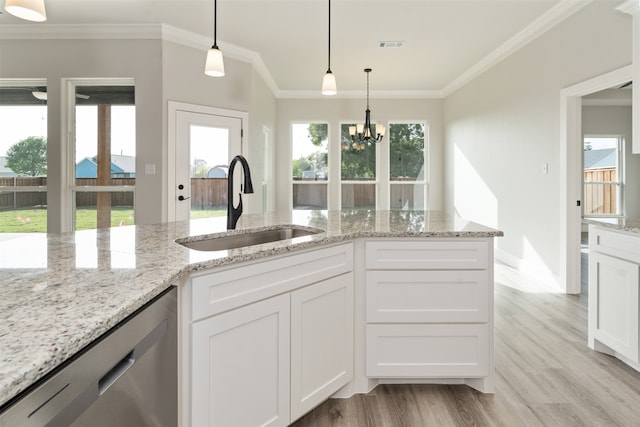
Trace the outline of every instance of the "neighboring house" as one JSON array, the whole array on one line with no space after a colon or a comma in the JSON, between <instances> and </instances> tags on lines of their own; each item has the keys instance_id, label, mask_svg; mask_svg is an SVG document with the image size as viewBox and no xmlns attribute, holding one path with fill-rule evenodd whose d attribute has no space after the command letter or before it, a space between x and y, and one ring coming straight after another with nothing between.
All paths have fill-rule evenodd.
<instances>
[{"instance_id":1,"label":"neighboring house","mask_svg":"<svg viewBox=\"0 0 640 427\"><path fill-rule=\"evenodd\" d=\"M135 156L113 155L111 157L111 178L135 178ZM97 178L97 157L85 157L76 164L76 178Z\"/></svg>"},{"instance_id":2,"label":"neighboring house","mask_svg":"<svg viewBox=\"0 0 640 427\"><path fill-rule=\"evenodd\" d=\"M6 162L7 158L4 156L0 156L0 177L15 177L17 176L14 171L6 166Z\"/></svg>"},{"instance_id":3,"label":"neighboring house","mask_svg":"<svg viewBox=\"0 0 640 427\"><path fill-rule=\"evenodd\" d=\"M212 168L208 171L207 176L209 178L227 178L228 174L228 166L224 165L219 165Z\"/></svg>"},{"instance_id":4,"label":"neighboring house","mask_svg":"<svg viewBox=\"0 0 640 427\"><path fill-rule=\"evenodd\" d=\"M584 169L603 169L616 168L617 158L617 150L614 148L610 148L606 149L600 149L590 150L584 151Z\"/></svg>"}]
</instances>

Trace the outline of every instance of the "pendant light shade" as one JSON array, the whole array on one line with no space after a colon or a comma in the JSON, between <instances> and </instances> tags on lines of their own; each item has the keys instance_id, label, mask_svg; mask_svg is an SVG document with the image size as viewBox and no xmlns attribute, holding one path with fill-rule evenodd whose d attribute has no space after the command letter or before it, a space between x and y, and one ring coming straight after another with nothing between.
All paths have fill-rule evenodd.
<instances>
[{"instance_id":1,"label":"pendant light shade","mask_svg":"<svg viewBox=\"0 0 640 427\"><path fill-rule=\"evenodd\" d=\"M211 48L208 50L206 59L205 68L205 74L214 77L221 77L225 75L223 56L220 50L217 45L217 0L214 0L214 42Z\"/></svg>"},{"instance_id":2,"label":"pendant light shade","mask_svg":"<svg viewBox=\"0 0 640 427\"><path fill-rule=\"evenodd\" d=\"M322 89L322 95L335 95L337 92L337 88L335 76L332 72L330 67L331 51L331 0L328 0L328 67L326 72L323 78Z\"/></svg>"},{"instance_id":3,"label":"pendant light shade","mask_svg":"<svg viewBox=\"0 0 640 427\"><path fill-rule=\"evenodd\" d=\"M205 74L214 77L221 77L225 75L223 56L222 53L217 46L214 45L208 50L206 59L205 70Z\"/></svg>"},{"instance_id":4,"label":"pendant light shade","mask_svg":"<svg viewBox=\"0 0 640 427\"><path fill-rule=\"evenodd\" d=\"M43 22L47 19L44 0L6 0L5 5L5 10L12 15L25 20L37 22Z\"/></svg>"},{"instance_id":5,"label":"pendant light shade","mask_svg":"<svg viewBox=\"0 0 640 427\"><path fill-rule=\"evenodd\" d=\"M324 76L322 86L322 95L334 95L337 93L336 80L334 75L329 69Z\"/></svg>"}]
</instances>

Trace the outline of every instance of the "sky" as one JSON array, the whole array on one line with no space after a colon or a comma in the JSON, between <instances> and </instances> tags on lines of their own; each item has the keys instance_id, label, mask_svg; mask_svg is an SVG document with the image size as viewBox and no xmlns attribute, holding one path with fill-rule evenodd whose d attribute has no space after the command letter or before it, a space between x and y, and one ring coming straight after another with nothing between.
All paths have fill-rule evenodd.
<instances>
[{"instance_id":1,"label":"sky","mask_svg":"<svg viewBox=\"0 0 640 427\"><path fill-rule=\"evenodd\" d=\"M310 154L321 150L322 148L313 145L308 135L308 122L303 124L293 124L292 127L293 140L292 149L292 158L297 159L302 156L305 157ZM326 140L323 145L324 149L327 149Z\"/></svg>"}]
</instances>

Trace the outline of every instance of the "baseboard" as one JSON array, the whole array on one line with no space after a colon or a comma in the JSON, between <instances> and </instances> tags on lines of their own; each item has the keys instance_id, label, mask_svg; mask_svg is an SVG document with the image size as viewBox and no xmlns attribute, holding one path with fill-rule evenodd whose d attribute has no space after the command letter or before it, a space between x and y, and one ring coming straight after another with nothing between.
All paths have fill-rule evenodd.
<instances>
[{"instance_id":1,"label":"baseboard","mask_svg":"<svg viewBox=\"0 0 640 427\"><path fill-rule=\"evenodd\" d=\"M566 288L561 284L560 277L548 270L546 266L534 263L520 258L497 247L494 250L494 257L496 261L504 264L518 271L523 276L535 282L540 288L555 292L564 293Z\"/></svg>"}]
</instances>

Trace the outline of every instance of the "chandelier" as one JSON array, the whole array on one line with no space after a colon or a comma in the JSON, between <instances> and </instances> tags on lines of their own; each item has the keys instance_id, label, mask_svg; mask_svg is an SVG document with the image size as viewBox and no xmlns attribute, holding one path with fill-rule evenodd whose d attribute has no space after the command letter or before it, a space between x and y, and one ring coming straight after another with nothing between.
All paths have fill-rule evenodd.
<instances>
[{"instance_id":1,"label":"chandelier","mask_svg":"<svg viewBox=\"0 0 640 427\"><path fill-rule=\"evenodd\" d=\"M366 146L371 144L371 142L380 142L384 136L386 129L382 124L375 125L375 132L371 123L369 101L369 74L372 70L370 67L363 70L367 75L367 88L366 97L367 101L364 124L361 123L354 126L349 126L349 132L352 142L351 146L346 148L346 150L350 148L359 151L364 150Z\"/></svg>"}]
</instances>

